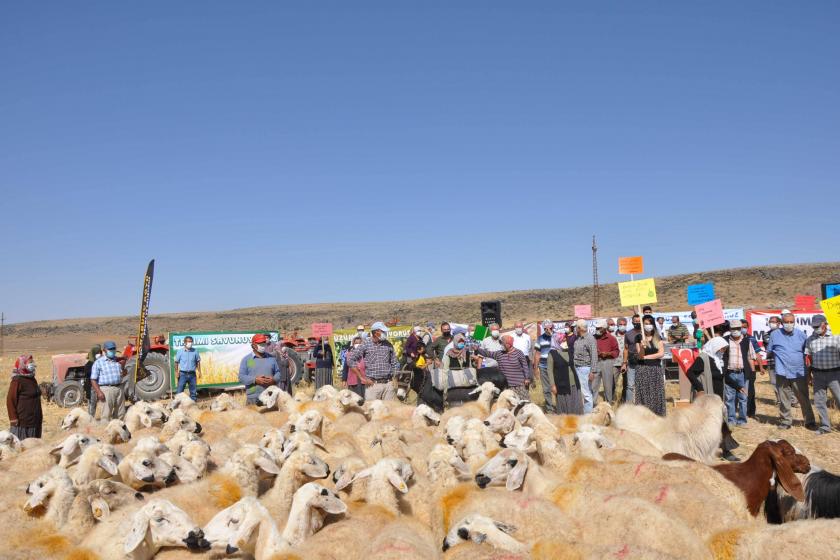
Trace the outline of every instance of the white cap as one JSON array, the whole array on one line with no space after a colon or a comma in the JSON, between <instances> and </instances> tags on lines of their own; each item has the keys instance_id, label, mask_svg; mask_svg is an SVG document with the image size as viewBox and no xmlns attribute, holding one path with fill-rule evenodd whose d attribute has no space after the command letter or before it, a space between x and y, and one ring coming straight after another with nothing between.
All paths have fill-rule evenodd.
<instances>
[{"instance_id":1,"label":"white cap","mask_svg":"<svg viewBox=\"0 0 840 560\"><path fill-rule=\"evenodd\" d=\"M595 327L598 328L607 328L607 320L602 318L603 319L597 319L595 322Z\"/></svg>"}]
</instances>

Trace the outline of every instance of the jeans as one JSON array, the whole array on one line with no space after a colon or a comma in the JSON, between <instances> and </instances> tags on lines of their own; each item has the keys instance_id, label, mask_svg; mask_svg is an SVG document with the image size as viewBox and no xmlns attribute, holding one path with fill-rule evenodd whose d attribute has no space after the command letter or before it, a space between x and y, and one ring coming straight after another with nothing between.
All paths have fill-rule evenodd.
<instances>
[{"instance_id":1,"label":"jeans","mask_svg":"<svg viewBox=\"0 0 840 560\"><path fill-rule=\"evenodd\" d=\"M588 366L576 366L575 370L577 374L583 396L583 410L585 415L593 411L593 396L589 381L589 376L592 368Z\"/></svg>"},{"instance_id":2,"label":"jeans","mask_svg":"<svg viewBox=\"0 0 840 560\"><path fill-rule=\"evenodd\" d=\"M625 377L625 403L635 404L635 377L636 369L628 366L626 370Z\"/></svg>"},{"instance_id":3,"label":"jeans","mask_svg":"<svg viewBox=\"0 0 840 560\"><path fill-rule=\"evenodd\" d=\"M189 384L190 397L193 401L197 401L197 380L195 372L179 372L178 383L176 391L176 394L184 391L186 385Z\"/></svg>"},{"instance_id":4,"label":"jeans","mask_svg":"<svg viewBox=\"0 0 840 560\"><path fill-rule=\"evenodd\" d=\"M724 387L725 401L727 412L727 420L730 425L741 425L747 423L747 395L739 390L745 388L746 384L743 371L737 373L727 373ZM738 413L736 418L736 407Z\"/></svg>"},{"instance_id":5,"label":"jeans","mask_svg":"<svg viewBox=\"0 0 840 560\"><path fill-rule=\"evenodd\" d=\"M820 417L820 431L831 431L831 426L827 404L827 391L830 390L833 394L837 402L840 403L840 370L828 371L830 370L822 371L813 370L814 401L815 407Z\"/></svg>"},{"instance_id":6,"label":"jeans","mask_svg":"<svg viewBox=\"0 0 840 560\"><path fill-rule=\"evenodd\" d=\"M539 365L540 375L540 379L545 402L544 407L545 412L553 414L557 412L555 396L551 392L551 384L548 380L547 364L541 360Z\"/></svg>"}]
</instances>

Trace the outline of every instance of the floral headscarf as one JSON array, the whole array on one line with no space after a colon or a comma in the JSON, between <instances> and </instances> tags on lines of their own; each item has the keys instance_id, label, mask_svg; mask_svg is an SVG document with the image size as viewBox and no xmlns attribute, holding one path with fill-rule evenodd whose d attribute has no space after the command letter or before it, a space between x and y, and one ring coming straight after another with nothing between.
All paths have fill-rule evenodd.
<instances>
[{"instance_id":1,"label":"floral headscarf","mask_svg":"<svg viewBox=\"0 0 840 560\"><path fill-rule=\"evenodd\" d=\"M30 372L27 368L28 364L33 361L32 355L20 355L16 360L12 374L17 375L30 377L34 376L34 372Z\"/></svg>"},{"instance_id":2,"label":"floral headscarf","mask_svg":"<svg viewBox=\"0 0 840 560\"><path fill-rule=\"evenodd\" d=\"M463 333L458 333L453 336L451 344L452 348L446 354L451 358L461 359L465 356L466 352L466 346L462 349L457 349L457 344L460 342L465 342L466 338Z\"/></svg>"}]
</instances>

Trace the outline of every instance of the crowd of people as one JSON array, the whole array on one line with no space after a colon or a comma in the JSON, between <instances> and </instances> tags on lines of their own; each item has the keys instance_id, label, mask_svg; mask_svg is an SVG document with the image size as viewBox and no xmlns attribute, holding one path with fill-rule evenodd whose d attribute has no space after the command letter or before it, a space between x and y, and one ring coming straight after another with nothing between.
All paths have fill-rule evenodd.
<instances>
[{"instance_id":1,"label":"crowd of people","mask_svg":"<svg viewBox=\"0 0 840 560\"><path fill-rule=\"evenodd\" d=\"M415 326L405 341L401 359L388 337L389 327L377 321L367 330L360 324L350 346L337 357L326 337L313 344L316 388L333 382L334 363L339 360L340 384L369 399L397 399L396 379L400 371L411 371L419 380L428 377L431 370L496 369L519 396L530 400L530 390L539 380L546 414L587 414L601 399L614 405L624 402L641 404L662 417L666 414L664 365L665 343L696 347L700 353L686 372L694 396L713 392L724 400L729 427L743 425L756 415L755 384L758 375L768 375L778 402L781 429L791 428L794 408L800 408L806 427L822 435L832 431L827 404L829 391L840 403L840 337L832 334L824 315L813 316L811 336L796 327L794 314L786 312L769 320L770 329L759 346L742 320L730 320L710 330L701 329L694 318L693 333L674 316L669 327L647 307L630 319L596 319L593 334L587 321L580 319L559 324L546 320L540 324L539 334L533 340L520 321L510 333L503 333L498 323L489 325L489 336L477 342L465 328L442 322L437 332L433 323ZM125 413L125 358L135 352L131 340L120 356L113 340L91 348L85 368L85 392L89 397L88 412L93 416L101 405L100 419L122 418ZM240 361L239 382L245 387L246 403L255 404L264 388L273 385L292 393L288 348L259 333L251 339L251 351ZM18 357L6 401L12 432L20 438L40 436L42 420L39 386L35 379L36 365L31 355ZM197 398L197 383L201 375L201 359L189 336L174 358L178 394L188 389L192 399ZM811 405L810 386L819 424Z\"/></svg>"}]
</instances>

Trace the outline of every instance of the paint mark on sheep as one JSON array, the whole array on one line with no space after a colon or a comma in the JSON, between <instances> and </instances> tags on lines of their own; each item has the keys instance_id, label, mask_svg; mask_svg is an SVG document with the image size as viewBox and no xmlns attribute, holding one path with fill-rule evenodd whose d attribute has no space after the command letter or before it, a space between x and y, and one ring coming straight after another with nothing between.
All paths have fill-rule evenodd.
<instances>
[{"instance_id":1,"label":"paint mark on sheep","mask_svg":"<svg viewBox=\"0 0 840 560\"><path fill-rule=\"evenodd\" d=\"M667 498L669 491L669 485L663 485L660 489L657 495L654 500L655 504L660 504Z\"/></svg>"},{"instance_id":2,"label":"paint mark on sheep","mask_svg":"<svg viewBox=\"0 0 840 560\"><path fill-rule=\"evenodd\" d=\"M473 491L473 487L468 483L462 483L455 487L441 498L441 510L443 514L444 527L449 530L452 512L461 504L465 501L468 495Z\"/></svg>"},{"instance_id":3,"label":"paint mark on sheep","mask_svg":"<svg viewBox=\"0 0 840 560\"><path fill-rule=\"evenodd\" d=\"M242 497L242 490L238 483L230 477L219 474L215 474L210 476L209 493L218 508L223 509L228 507L239 501Z\"/></svg>"},{"instance_id":4,"label":"paint mark on sheep","mask_svg":"<svg viewBox=\"0 0 840 560\"><path fill-rule=\"evenodd\" d=\"M716 560L734 560L736 556L736 549L739 541L743 533L743 529L733 529L719 532L712 537L709 542L709 548L711 549L713 556Z\"/></svg>"}]
</instances>

